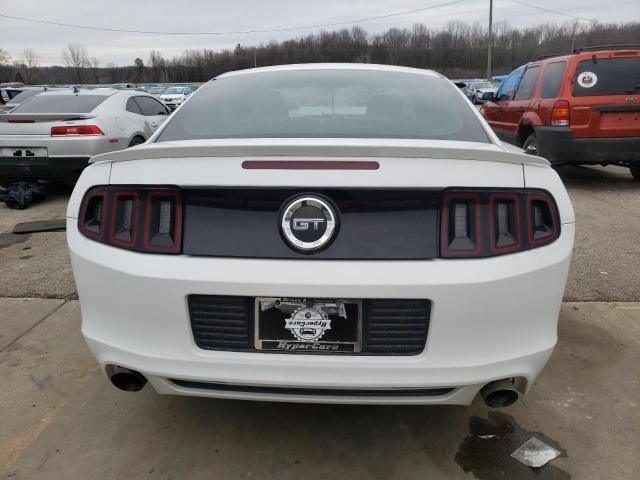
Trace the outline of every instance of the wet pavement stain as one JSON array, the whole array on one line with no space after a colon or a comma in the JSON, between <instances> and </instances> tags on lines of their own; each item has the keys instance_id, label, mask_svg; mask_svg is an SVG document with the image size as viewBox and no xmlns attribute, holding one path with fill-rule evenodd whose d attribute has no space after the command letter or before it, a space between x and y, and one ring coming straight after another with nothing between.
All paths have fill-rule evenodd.
<instances>
[{"instance_id":1,"label":"wet pavement stain","mask_svg":"<svg viewBox=\"0 0 640 480\"><path fill-rule=\"evenodd\" d=\"M19 234L9 233L0 233L0 249L10 246L14 244L22 243L29 239L30 235Z\"/></svg>"},{"instance_id":2,"label":"wet pavement stain","mask_svg":"<svg viewBox=\"0 0 640 480\"><path fill-rule=\"evenodd\" d=\"M567 457L567 453L559 444L540 433L527 431L521 428L511 416L497 412L489 412L488 418L474 417L469 418L469 433L461 443L455 457L456 462L462 467L464 471L472 473L474 477L480 480L516 479L521 480L533 479L540 480L567 480L571 478L569 474L553 465L553 460L540 468L530 468L509 455L533 436L561 452L560 457Z\"/></svg>"}]
</instances>

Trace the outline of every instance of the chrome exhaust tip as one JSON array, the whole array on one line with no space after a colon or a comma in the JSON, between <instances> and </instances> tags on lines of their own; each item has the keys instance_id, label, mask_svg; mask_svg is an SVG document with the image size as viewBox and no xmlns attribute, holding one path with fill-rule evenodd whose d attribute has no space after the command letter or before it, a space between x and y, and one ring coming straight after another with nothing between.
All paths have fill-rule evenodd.
<instances>
[{"instance_id":1,"label":"chrome exhaust tip","mask_svg":"<svg viewBox=\"0 0 640 480\"><path fill-rule=\"evenodd\" d=\"M514 404L519 399L519 393L515 386L515 379L511 378L492 382L483 387L480 393L486 405L492 408L503 408Z\"/></svg>"}]
</instances>

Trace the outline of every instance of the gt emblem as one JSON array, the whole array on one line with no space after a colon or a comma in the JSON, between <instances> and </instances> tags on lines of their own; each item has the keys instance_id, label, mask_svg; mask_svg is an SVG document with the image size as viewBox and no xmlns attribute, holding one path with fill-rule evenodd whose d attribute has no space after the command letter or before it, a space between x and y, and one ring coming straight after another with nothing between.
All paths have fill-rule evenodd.
<instances>
[{"instance_id":1,"label":"gt emblem","mask_svg":"<svg viewBox=\"0 0 640 480\"><path fill-rule=\"evenodd\" d=\"M625 101L629 102L633 102L637 101L637 97L627 97L626 96Z\"/></svg>"},{"instance_id":2,"label":"gt emblem","mask_svg":"<svg viewBox=\"0 0 640 480\"><path fill-rule=\"evenodd\" d=\"M292 222L292 226L293 230L309 230L309 224L313 224L313 230L318 230L318 225L319 225L325 222L325 218L294 218Z\"/></svg>"},{"instance_id":3,"label":"gt emblem","mask_svg":"<svg viewBox=\"0 0 640 480\"><path fill-rule=\"evenodd\" d=\"M290 246L300 251L311 253L328 245L333 238L338 225L338 220L336 211L331 200L315 195L300 195L289 200L284 206L279 220L282 234Z\"/></svg>"}]
</instances>

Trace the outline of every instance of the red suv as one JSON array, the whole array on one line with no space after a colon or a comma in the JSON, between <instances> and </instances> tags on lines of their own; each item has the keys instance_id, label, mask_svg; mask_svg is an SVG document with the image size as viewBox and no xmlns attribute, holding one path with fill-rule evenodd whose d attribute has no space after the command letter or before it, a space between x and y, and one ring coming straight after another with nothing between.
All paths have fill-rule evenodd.
<instances>
[{"instance_id":1,"label":"red suv","mask_svg":"<svg viewBox=\"0 0 640 480\"><path fill-rule=\"evenodd\" d=\"M582 49L573 54L546 58L525 65L514 71L503 83L495 95L488 93L483 97L487 101L480 110L500 139L521 147L529 153L545 157L555 165L574 164L611 164L629 167L634 178L640 181L640 50L632 49L617 50L613 49L603 50L601 46L598 50Z\"/></svg>"}]
</instances>

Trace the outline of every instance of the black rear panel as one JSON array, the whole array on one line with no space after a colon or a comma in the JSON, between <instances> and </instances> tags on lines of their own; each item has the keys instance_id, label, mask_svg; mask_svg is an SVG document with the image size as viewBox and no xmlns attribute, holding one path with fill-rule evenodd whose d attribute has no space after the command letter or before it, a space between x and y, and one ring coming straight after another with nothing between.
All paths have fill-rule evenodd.
<instances>
[{"instance_id":1,"label":"black rear panel","mask_svg":"<svg viewBox=\"0 0 640 480\"><path fill-rule=\"evenodd\" d=\"M253 348L253 299L249 297L191 295L188 302L193 334L198 347L209 350L248 350Z\"/></svg>"},{"instance_id":2,"label":"black rear panel","mask_svg":"<svg viewBox=\"0 0 640 480\"><path fill-rule=\"evenodd\" d=\"M363 301L363 316L366 320L363 324L364 333L363 340L363 349L371 354L399 354L410 355L418 353L424 349L427 334L430 315L430 302L425 300L397 300L382 299Z\"/></svg>"},{"instance_id":3,"label":"black rear panel","mask_svg":"<svg viewBox=\"0 0 640 480\"><path fill-rule=\"evenodd\" d=\"M270 258L342 259L430 259L438 256L439 219L438 214L439 190L400 190L285 188L268 189L234 188L188 189L184 191L185 215L184 226L183 253L193 255L229 257ZM292 249L282 237L279 222L279 215L285 201L294 195L303 193L318 194L330 198L337 206L340 224L334 240L326 249L309 255Z\"/></svg>"},{"instance_id":4,"label":"black rear panel","mask_svg":"<svg viewBox=\"0 0 640 480\"><path fill-rule=\"evenodd\" d=\"M363 308L362 325L363 330L362 351L351 355L416 355L422 352L426 344L430 318L431 304L429 300L415 299L366 299L362 301ZM198 347L207 350L247 351L252 350L268 353L268 350L255 350L254 343L254 297L202 295L189 295L188 302L192 329L195 342ZM346 354L341 352L315 352L312 354Z\"/></svg>"}]
</instances>

